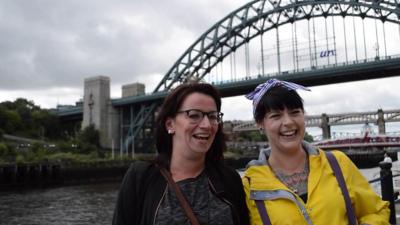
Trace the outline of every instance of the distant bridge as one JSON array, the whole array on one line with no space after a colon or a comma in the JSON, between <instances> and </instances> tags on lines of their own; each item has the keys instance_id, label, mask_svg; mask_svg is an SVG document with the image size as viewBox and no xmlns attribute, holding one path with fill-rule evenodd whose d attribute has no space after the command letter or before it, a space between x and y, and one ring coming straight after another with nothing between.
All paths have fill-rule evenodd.
<instances>
[{"instance_id":1,"label":"distant bridge","mask_svg":"<svg viewBox=\"0 0 400 225\"><path fill-rule=\"evenodd\" d=\"M318 127L322 128L323 134L323 139L329 139L331 136L330 127L333 126L341 125L362 124L369 123L378 125L379 133L383 135L386 131L385 127L385 123L392 122L400 122L400 109L392 110L384 110L380 109L375 112L353 112L349 113L327 114L323 114L319 116L315 115L306 116L306 127ZM250 121L231 121L233 128L233 132L239 132L246 131L257 130L254 120Z\"/></svg>"}]
</instances>

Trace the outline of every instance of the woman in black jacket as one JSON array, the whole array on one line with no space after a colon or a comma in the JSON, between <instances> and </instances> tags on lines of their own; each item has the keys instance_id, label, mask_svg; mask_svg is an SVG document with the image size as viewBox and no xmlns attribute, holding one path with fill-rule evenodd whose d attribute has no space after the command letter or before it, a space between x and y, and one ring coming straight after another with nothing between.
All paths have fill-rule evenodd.
<instances>
[{"instance_id":1,"label":"woman in black jacket","mask_svg":"<svg viewBox=\"0 0 400 225\"><path fill-rule=\"evenodd\" d=\"M177 184L199 223L213 225L249 225L248 212L246 206L244 193L240 177L236 171L226 167L223 163L223 151L226 147L222 127L221 99L217 90L209 84L195 82L183 84L174 89L166 98L159 112L156 123L156 144L158 155L153 163L145 162L136 162L130 167L125 176L119 194L112 224L119 225L132 224L143 225L147 224L170 225L182 225L191 224L177 197L175 192L160 172L161 167L166 169L171 176L173 181Z\"/></svg>"}]
</instances>

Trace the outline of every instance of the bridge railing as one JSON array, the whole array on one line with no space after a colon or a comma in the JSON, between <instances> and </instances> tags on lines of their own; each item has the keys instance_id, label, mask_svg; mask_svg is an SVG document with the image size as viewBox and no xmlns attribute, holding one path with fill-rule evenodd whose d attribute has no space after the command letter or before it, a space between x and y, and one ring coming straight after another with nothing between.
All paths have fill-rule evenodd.
<instances>
[{"instance_id":1,"label":"bridge railing","mask_svg":"<svg viewBox=\"0 0 400 225\"><path fill-rule=\"evenodd\" d=\"M266 77L270 78L277 77L281 75L295 74L296 73L301 72L305 72L322 69L328 69L335 68L339 66L346 66L359 64L364 63L369 63L378 61L383 60L387 60L400 58L400 54L395 54L397 55L385 56L378 56L376 57L363 59L347 61L348 62L341 62L333 64L328 64L316 66L300 68L300 69L285 70L285 71L269 73L267 74L261 74L244 77L227 80L215 81L211 82L211 84L216 85L222 85L237 82L249 80L256 78Z\"/></svg>"}]
</instances>

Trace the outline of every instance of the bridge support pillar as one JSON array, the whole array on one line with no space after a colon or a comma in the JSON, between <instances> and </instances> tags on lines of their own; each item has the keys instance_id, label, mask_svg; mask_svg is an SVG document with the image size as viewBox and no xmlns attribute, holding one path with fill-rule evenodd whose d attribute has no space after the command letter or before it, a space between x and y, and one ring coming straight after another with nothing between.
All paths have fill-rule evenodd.
<instances>
[{"instance_id":1,"label":"bridge support pillar","mask_svg":"<svg viewBox=\"0 0 400 225\"><path fill-rule=\"evenodd\" d=\"M384 113L382 109L378 109L378 117L377 122L376 122L378 126L378 130L379 134L384 134L386 133L385 126Z\"/></svg>"},{"instance_id":2,"label":"bridge support pillar","mask_svg":"<svg viewBox=\"0 0 400 225\"><path fill-rule=\"evenodd\" d=\"M121 134L120 139L121 150L127 154L131 154L133 158L136 150L136 152L143 151L142 144L143 146L143 141L144 137L148 137L151 135L145 135L140 132L133 137L133 132L130 132L130 129L132 129L136 126L137 120L135 123L135 117L137 117L137 114L140 113L141 107L140 105L128 105L130 106L120 107L119 111L120 113L120 130ZM133 97L138 96L145 95L145 85L141 83L136 82L122 86L122 97ZM142 132L146 129L143 127ZM151 134L154 132L150 132Z\"/></svg>"},{"instance_id":3,"label":"bridge support pillar","mask_svg":"<svg viewBox=\"0 0 400 225\"><path fill-rule=\"evenodd\" d=\"M321 115L321 125L320 125L322 129L322 135L323 139L330 139L331 137L330 127L329 122L329 118L325 113Z\"/></svg>"},{"instance_id":4,"label":"bridge support pillar","mask_svg":"<svg viewBox=\"0 0 400 225\"><path fill-rule=\"evenodd\" d=\"M83 117L82 128L88 127L93 124L100 134L100 143L101 147L106 148L113 148L112 144L113 140L118 140L119 136L118 129L119 125L118 122L118 113L113 107L111 103L110 94L110 78L105 76L97 76L84 79L84 84Z\"/></svg>"}]
</instances>

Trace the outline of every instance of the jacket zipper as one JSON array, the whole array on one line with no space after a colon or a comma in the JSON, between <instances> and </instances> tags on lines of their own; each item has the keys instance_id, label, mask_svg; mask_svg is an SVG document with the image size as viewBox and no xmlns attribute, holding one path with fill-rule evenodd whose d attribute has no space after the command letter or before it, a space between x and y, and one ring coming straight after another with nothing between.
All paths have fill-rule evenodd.
<instances>
[{"instance_id":1,"label":"jacket zipper","mask_svg":"<svg viewBox=\"0 0 400 225\"><path fill-rule=\"evenodd\" d=\"M156 210L154 214L153 223L153 225L155 225L156 217L162 201L166 194L168 187L168 183L164 189L164 190L163 194L158 203Z\"/></svg>"},{"instance_id":2,"label":"jacket zipper","mask_svg":"<svg viewBox=\"0 0 400 225\"><path fill-rule=\"evenodd\" d=\"M303 217L306 221L307 223L312 225L312 222L306 209L307 209L306 204L297 194L290 190L288 191L294 196L294 200L301 213ZM307 194L308 196L308 193Z\"/></svg>"},{"instance_id":3,"label":"jacket zipper","mask_svg":"<svg viewBox=\"0 0 400 225\"><path fill-rule=\"evenodd\" d=\"M296 194L290 190L282 189L278 189L276 190L281 190L289 193L295 198L293 199L292 199L284 197L279 197L279 199L284 199L292 201L296 205L304 219L307 223L307 224L312 225L312 222L306 209L307 208L306 205L302 199ZM265 201L267 201L266 199Z\"/></svg>"},{"instance_id":4,"label":"jacket zipper","mask_svg":"<svg viewBox=\"0 0 400 225\"><path fill-rule=\"evenodd\" d=\"M237 210L236 209L233 205L233 204L223 197L221 196L216 196L218 197L223 201L229 205L232 210L232 215L233 213L236 218L236 223L234 220L234 224L240 224L240 221ZM210 179L207 177L209 184L211 187L214 193L216 193L215 187L213 185Z\"/></svg>"}]
</instances>

